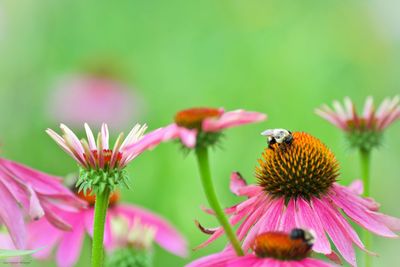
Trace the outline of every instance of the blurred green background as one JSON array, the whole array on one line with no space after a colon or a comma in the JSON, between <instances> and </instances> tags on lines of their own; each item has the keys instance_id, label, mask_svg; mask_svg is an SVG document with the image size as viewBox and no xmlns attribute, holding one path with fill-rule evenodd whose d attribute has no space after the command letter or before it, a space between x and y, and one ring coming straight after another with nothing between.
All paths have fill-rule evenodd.
<instances>
[{"instance_id":1,"label":"blurred green background","mask_svg":"<svg viewBox=\"0 0 400 267\"><path fill-rule=\"evenodd\" d=\"M88 58L109 57L120 66L122 80L140 94L146 108L137 120L153 129L170 123L177 110L194 106L224 107L228 110L242 108L268 113L269 118L266 122L228 130L223 145L224 149L212 152L212 169L219 195L225 206L240 201L227 190L230 171L239 170L251 183L256 162L266 142L258 133L267 128L285 128L310 132L325 142L335 153L341 164L341 182L346 185L359 176L357 154L346 147L342 133L313 113L314 108L349 95L361 108L366 95L373 95L378 103L386 96L393 96L400 92L400 32L395 1L265 1L261 0L141 1L20 0L1 0L0 6L0 139L2 156L9 158L57 175L65 175L76 170L76 165L43 131L48 127L57 129L59 123L50 119L47 108L51 91L57 78L67 73L79 72ZM184 157L172 141L140 156L128 168L134 188L123 191L123 200L142 205L166 217L188 238L192 248L207 238L194 227L193 219L199 219L204 225L213 226L217 223L198 208L206 202L202 192L193 155ZM382 211L400 217L399 197L400 173L400 123L396 123L386 132L384 146L373 154L372 181L372 194L382 205ZM393 266L400 261L400 241L376 238L373 249L381 255L374 260L376 266ZM156 248L156 266L179 266L201 256L221 250L225 242L223 238L207 248L194 252L186 259L181 259ZM89 243L87 239L78 266L89 266ZM52 262L31 264L33 266L54 266ZM115 137L118 132L111 130Z\"/></svg>"}]
</instances>

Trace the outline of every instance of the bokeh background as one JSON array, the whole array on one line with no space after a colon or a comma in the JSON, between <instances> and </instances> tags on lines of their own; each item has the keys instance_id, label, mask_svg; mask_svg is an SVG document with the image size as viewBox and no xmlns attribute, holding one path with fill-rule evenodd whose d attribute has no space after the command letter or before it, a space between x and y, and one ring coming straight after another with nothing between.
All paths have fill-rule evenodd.
<instances>
[{"instance_id":1,"label":"bokeh background","mask_svg":"<svg viewBox=\"0 0 400 267\"><path fill-rule=\"evenodd\" d=\"M348 184L360 175L357 154L347 148L342 133L314 114L314 109L323 103L349 96L361 107L366 96L373 95L378 103L386 96L393 96L400 93L400 31L399 2L395 0L344 1L270 1L258 0L148 1L126 0L122 1L66 0L51 1L41 0L0 0L0 149L3 156L51 173L63 176L76 170L76 164L43 132L47 127L57 128L62 115L56 107L70 105L71 110L79 109L76 103L59 103L53 96L65 80L88 76L113 79L130 95L125 98L131 101L127 108L114 107L114 112L107 122L116 126L111 130L115 137L119 130L127 132L134 123L148 123L150 130L170 123L177 110L194 106L224 107L228 110L242 108L268 113L269 118L266 122L228 130L222 148L212 152L212 169L219 195L225 206L240 201L227 190L230 171L238 170L252 183L255 163L267 142L258 133L267 128L284 128L307 131L322 139L335 153L341 164L341 183ZM130 190L123 190L123 200L141 205L165 216L188 238L191 248L207 238L194 227L194 218L209 226L217 225L214 219L204 214L199 207L206 202L201 190L194 155L183 156L175 143L168 143L140 156L128 168L134 187ZM382 211L400 217L399 197L400 179L400 123L396 123L386 132L384 146L373 154L372 179L372 194L382 205ZM400 260L400 241L375 238L373 250L381 255L374 260L375 266L395 266ZM156 247L155 266L183 266L186 262L221 249L225 242L223 238L203 250L192 252L188 259L180 259ZM89 266L89 240L87 238L78 266ZM31 266L55 266L52 262L33 262ZM89 105L80 114L93 113L93 108ZM73 128L79 132L82 127L71 123Z\"/></svg>"}]
</instances>

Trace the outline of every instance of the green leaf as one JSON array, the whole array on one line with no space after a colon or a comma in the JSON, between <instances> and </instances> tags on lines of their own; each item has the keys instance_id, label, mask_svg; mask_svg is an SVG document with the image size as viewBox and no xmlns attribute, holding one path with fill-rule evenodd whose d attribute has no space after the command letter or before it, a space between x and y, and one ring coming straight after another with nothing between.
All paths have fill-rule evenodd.
<instances>
[{"instance_id":1,"label":"green leaf","mask_svg":"<svg viewBox=\"0 0 400 267\"><path fill-rule=\"evenodd\" d=\"M35 253L42 249L43 248L38 248L40 249L32 250L0 250L0 259L4 259L12 257L23 256L30 255Z\"/></svg>"}]
</instances>

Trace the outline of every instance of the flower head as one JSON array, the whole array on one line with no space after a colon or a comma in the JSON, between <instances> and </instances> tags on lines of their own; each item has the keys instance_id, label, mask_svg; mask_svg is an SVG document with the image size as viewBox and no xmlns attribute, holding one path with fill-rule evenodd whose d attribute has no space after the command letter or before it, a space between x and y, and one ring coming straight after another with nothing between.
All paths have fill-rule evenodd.
<instances>
[{"instance_id":1,"label":"flower head","mask_svg":"<svg viewBox=\"0 0 400 267\"><path fill-rule=\"evenodd\" d=\"M101 128L101 132L98 133L96 143L93 133L87 124L85 124L87 139L79 140L77 136L65 125L61 123L60 127L63 133L62 137L49 128L46 132L55 140L57 144L73 158L77 161L81 168L81 174L77 184L82 189L86 192L87 189L92 189L95 193L103 191L108 186L112 192L118 184L123 183L127 184L127 178L124 171L126 165L143 151L134 150L126 151L125 148L130 145L139 142L147 126L141 126L137 124L123 141L123 132L118 137L112 149L109 145L109 134L107 125L103 124Z\"/></svg>"},{"instance_id":2,"label":"flower head","mask_svg":"<svg viewBox=\"0 0 400 267\"><path fill-rule=\"evenodd\" d=\"M233 173L231 177L231 189L236 195L249 197L246 201L225 210L230 215L230 223L235 224L242 222L237 231L238 238L243 241L243 246L245 251L249 249L254 238L261 233L271 231L288 231L293 228L313 229L316 234L316 242L313 247L314 251L333 256L331 246L326 234L328 234L333 243L346 261L355 267L356 261L353 243L365 251L366 249L353 228L342 213L342 211L354 222L371 232L384 237L398 237L393 231L400 231L400 219L388 216L378 212L379 205L372 199L359 196L362 192L362 183L357 181L347 188L336 183L339 169L338 164L330 150L317 139L309 134L300 132L294 132L292 144L277 143L265 149L256 171L258 185L247 185L243 178L237 173ZM213 241L223 233L222 227L211 231L212 235L201 247Z\"/></svg>"},{"instance_id":3,"label":"flower head","mask_svg":"<svg viewBox=\"0 0 400 267\"><path fill-rule=\"evenodd\" d=\"M150 245L153 241L168 251L182 257L187 255L187 248L186 241L183 237L167 220L156 214L148 210L141 207L129 204L121 204L119 201L119 193L114 191L110 197L110 205L106 217L104 237L104 245L106 250L110 253L116 249L125 246L134 246L143 248ZM29 226L29 246L33 248L44 247L33 256L39 259L45 259L49 257L53 248L57 247L56 260L58 266L65 267L74 266L79 257L85 234L93 236L94 199L93 195L77 193L79 197L88 202L88 208L77 211L67 211L57 210L58 216L66 220L72 227L72 231L63 231L51 226L47 221L43 220L32 222ZM142 231L141 234L146 233L145 235L139 235L138 231Z\"/></svg>"},{"instance_id":4,"label":"flower head","mask_svg":"<svg viewBox=\"0 0 400 267\"><path fill-rule=\"evenodd\" d=\"M54 176L35 170L23 165L0 157L0 193L1 197L0 212L0 220L7 228L16 249L21 249L25 248L26 240L26 231L24 221L25 214L29 215L29 219L36 220L42 217L46 217L43 220L60 229L67 230L71 230L71 225L65 220L57 215L55 210L68 210L85 207L85 203L81 201L76 197L66 188L62 184L61 178Z\"/></svg>"},{"instance_id":5,"label":"flower head","mask_svg":"<svg viewBox=\"0 0 400 267\"><path fill-rule=\"evenodd\" d=\"M320 109L316 109L316 113L320 116L339 128L345 131L350 144L353 147L368 151L375 147L379 146L381 143L383 133L386 128L400 118L400 98L397 96L391 99L387 97L376 110L373 104L373 97L368 97L365 103L363 112L362 114L358 114L352 101L347 96L344 100L344 105L342 105L337 101L333 101L333 110L325 104Z\"/></svg>"},{"instance_id":6,"label":"flower head","mask_svg":"<svg viewBox=\"0 0 400 267\"><path fill-rule=\"evenodd\" d=\"M182 110L175 115L175 122L165 127L156 130L144 136L142 142L128 146L126 150L142 150L150 148L161 142L178 138L186 148L194 148L200 146L208 146L215 145L219 140L224 129L245 124L263 121L266 119L266 115L261 113L242 110L238 110L227 112L220 108L191 108L193 109Z\"/></svg>"},{"instance_id":7,"label":"flower head","mask_svg":"<svg viewBox=\"0 0 400 267\"><path fill-rule=\"evenodd\" d=\"M313 238L311 233L302 229L293 229L290 233L282 232L268 232L262 233L255 237L252 243L251 248L253 252L244 256L237 256L232 250L228 249L222 252L199 259L186 266L189 267L220 267L224 266L228 267L251 266L277 266L275 267L283 266L287 267L306 266L325 267L334 266L316 259L308 258L313 244Z\"/></svg>"}]
</instances>

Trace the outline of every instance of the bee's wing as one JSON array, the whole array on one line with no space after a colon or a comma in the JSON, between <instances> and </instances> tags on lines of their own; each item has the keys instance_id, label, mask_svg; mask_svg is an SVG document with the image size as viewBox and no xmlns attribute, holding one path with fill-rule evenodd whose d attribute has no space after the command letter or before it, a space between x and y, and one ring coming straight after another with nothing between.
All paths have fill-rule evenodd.
<instances>
[{"instance_id":1,"label":"bee's wing","mask_svg":"<svg viewBox=\"0 0 400 267\"><path fill-rule=\"evenodd\" d=\"M261 133L261 135L266 136L273 136L274 132L274 129L268 129L264 131Z\"/></svg>"}]
</instances>

